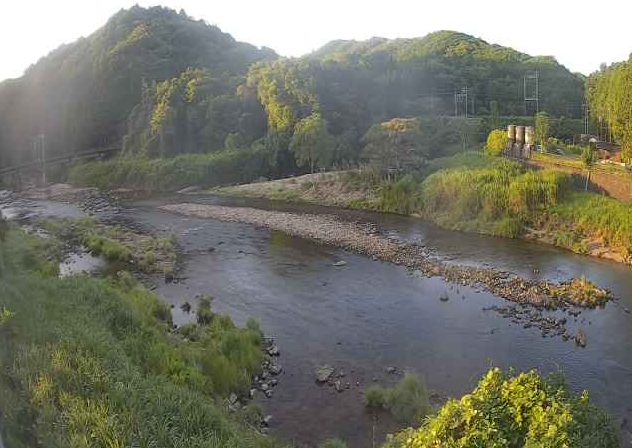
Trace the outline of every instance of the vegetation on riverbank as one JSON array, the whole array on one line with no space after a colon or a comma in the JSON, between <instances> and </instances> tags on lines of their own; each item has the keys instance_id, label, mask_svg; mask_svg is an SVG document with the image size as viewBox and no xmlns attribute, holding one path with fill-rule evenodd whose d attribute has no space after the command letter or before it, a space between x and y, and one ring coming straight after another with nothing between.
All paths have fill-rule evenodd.
<instances>
[{"instance_id":1,"label":"vegetation on riverbank","mask_svg":"<svg viewBox=\"0 0 632 448\"><path fill-rule=\"evenodd\" d=\"M274 441L245 426L240 416L228 417L221 398L230 392L243 393L249 386L251 377L262 367L261 333L255 328L237 329L228 317L212 314L209 324L187 328L187 335L196 334L194 339L172 330L170 309L124 273L116 279L102 280L85 277L57 278L54 264L48 262L40 246L41 240L14 229L9 231L5 242L0 244L0 336L3 342L0 346L0 425L5 443L12 447L44 446L51 447L83 446L240 447L277 447Z\"/></svg>"},{"instance_id":2,"label":"vegetation on riverbank","mask_svg":"<svg viewBox=\"0 0 632 448\"><path fill-rule=\"evenodd\" d=\"M269 164L268 156L264 151L252 150L230 150L208 154L190 154L167 158L123 157L103 162L92 162L74 166L70 171L67 181L76 186L94 186L102 189L129 188L144 191L173 191L189 186L209 187L239 183L250 182L261 176L267 176Z\"/></svg>"},{"instance_id":3,"label":"vegetation on riverbank","mask_svg":"<svg viewBox=\"0 0 632 448\"><path fill-rule=\"evenodd\" d=\"M579 253L609 258L622 262L630 262L632 251L632 206L592 193L580 192L569 175L552 170L529 170L517 163L475 152L467 152L451 157L432 160L421 170L393 178L381 176L370 170L358 170L336 173L329 173L255 184L222 188L215 191L221 194L269 198L419 216L426 218L446 228L514 238L521 237L537 240L569 249Z\"/></svg>"},{"instance_id":4,"label":"vegetation on riverbank","mask_svg":"<svg viewBox=\"0 0 632 448\"><path fill-rule=\"evenodd\" d=\"M176 246L173 238L162 238L140 233L118 226L107 225L90 218L75 220L64 219L39 221L37 225L54 235L58 239L77 246L83 246L94 255L103 256L107 261L127 264L131 267L147 274L158 273L173 277L176 261Z\"/></svg>"},{"instance_id":5,"label":"vegetation on riverbank","mask_svg":"<svg viewBox=\"0 0 632 448\"><path fill-rule=\"evenodd\" d=\"M373 386L368 388L365 393L365 402L368 409L375 412L376 411L385 410L391 413L396 420L402 423L410 425L420 422L425 416L431 413L432 409L430 404L428 392L424 381L418 376L411 374L406 374L400 383L393 388L386 388L379 386Z\"/></svg>"},{"instance_id":6,"label":"vegetation on riverbank","mask_svg":"<svg viewBox=\"0 0 632 448\"><path fill-rule=\"evenodd\" d=\"M451 400L432 418L423 423L421 428L403 431L386 444L386 448L445 447L562 447L585 448L614 448L620 445L616 429L607 414L591 404L587 391L578 397L573 395L559 377L543 378L534 371L516 376L511 376L497 369L492 369L485 376L474 391L458 400Z\"/></svg>"}]
</instances>

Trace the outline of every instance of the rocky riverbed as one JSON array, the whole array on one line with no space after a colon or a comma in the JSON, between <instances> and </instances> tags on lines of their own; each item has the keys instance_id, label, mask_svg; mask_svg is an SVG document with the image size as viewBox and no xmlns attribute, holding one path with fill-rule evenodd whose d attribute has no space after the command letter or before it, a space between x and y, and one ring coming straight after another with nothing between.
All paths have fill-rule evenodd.
<instances>
[{"instance_id":1,"label":"rocky riverbed","mask_svg":"<svg viewBox=\"0 0 632 448\"><path fill-rule=\"evenodd\" d=\"M610 293L584 280L556 284L544 281L527 280L511 273L494 269L448 264L432 256L421 246L400 241L384 236L374 224L344 221L333 215L321 215L280 212L241 207L229 207L189 203L162 205L163 210L201 218L215 219L220 221L245 223L299 237L307 238L320 243L345 249L379 260L403 266L424 276L441 276L454 285L458 295L458 285L475 287L517 304L526 306L530 311L524 312L522 307L498 308L493 310L504 316L515 320L523 325L536 327L541 330L543 336L557 336L585 343L581 338L569 333L565 326L567 318L551 319L542 315L541 310L560 310L575 318L582 308L603 305L613 297Z\"/></svg>"}]
</instances>

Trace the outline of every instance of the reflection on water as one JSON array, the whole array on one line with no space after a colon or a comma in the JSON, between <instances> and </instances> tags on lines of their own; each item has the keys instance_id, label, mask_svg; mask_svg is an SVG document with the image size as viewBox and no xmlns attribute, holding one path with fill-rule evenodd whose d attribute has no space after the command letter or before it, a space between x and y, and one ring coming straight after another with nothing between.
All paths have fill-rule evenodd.
<instances>
[{"instance_id":1,"label":"reflection on water","mask_svg":"<svg viewBox=\"0 0 632 448\"><path fill-rule=\"evenodd\" d=\"M373 422L362 405L362 390L375 382L392 385L398 378L385 372L386 365L423 374L430 388L444 395L458 396L471 390L480 377L490 366L511 367L521 370L564 371L573 390L590 389L593 399L622 418L632 419L632 316L623 310L631 307L632 275L628 267L578 256L553 248L516 241L444 231L415 219L361 212L341 212L348 219L371 220L400 237L424 244L438 256L461 263L483 264L545 279L558 280L583 274L622 297L602 310L585 311L569 323L569 330L583 329L588 337L588 346L583 349L559 338L542 338L539 330L523 328L483 308L498 303L499 299L474 289L447 284L438 278L421 278L402 268L303 240L245 225L184 217L155 210L156 202L149 201L128 212L145 224L177 234L186 256L182 283L162 285L156 290L173 305L176 324L191 319L178 308L186 301L194 303L196 294L211 294L216 311L229 314L242 326L250 316L259 319L265 332L276 337L282 353L280 361L286 371L272 398L262 400L267 412L273 415L272 431L294 441L313 444L334 436L346 439L352 447L370 447ZM325 363L345 370L352 389L341 393L314 383L314 368ZM378 442L395 427L389 422L377 421ZM267 201L242 201L238 204L272 208L280 206ZM320 207L281 206L285 209L333 212ZM331 266L339 258L347 262L346 266ZM221 202L215 197L195 200ZM447 292L447 303L438 299Z\"/></svg>"}]
</instances>

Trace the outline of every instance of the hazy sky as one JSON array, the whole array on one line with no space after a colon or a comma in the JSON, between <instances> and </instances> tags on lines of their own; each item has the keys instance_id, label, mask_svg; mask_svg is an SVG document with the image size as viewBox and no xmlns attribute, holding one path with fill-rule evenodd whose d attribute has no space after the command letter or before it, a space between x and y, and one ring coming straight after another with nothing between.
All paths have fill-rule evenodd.
<instances>
[{"instance_id":1,"label":"hazy sky","mask_svg":"<svg viewBox=\"0 0 632 448\"><path fill-rule=\"evenodd\" d=\"M297 56L317 48L332 39L365 39L373 36L394 37L408 37L423 36L429 32L444 29L462 31L501 45L509 46L533 55L552 55L572 70L587 74L597 69L600 63L627 59L632 49L629 28L632 0L533 0L521 2L506 0L384 0L164 0L159 3L177 9L183 8L191 15L216 25L236 38L260 46L268 46L285 56ZM110 15L137 2L120 0L1 0L0 9L0 79L20 76L29 65L58 46L89 34L105 23ZM158 4L157 1L137 1L143 6Z\"/></svg>"}]
</instances>

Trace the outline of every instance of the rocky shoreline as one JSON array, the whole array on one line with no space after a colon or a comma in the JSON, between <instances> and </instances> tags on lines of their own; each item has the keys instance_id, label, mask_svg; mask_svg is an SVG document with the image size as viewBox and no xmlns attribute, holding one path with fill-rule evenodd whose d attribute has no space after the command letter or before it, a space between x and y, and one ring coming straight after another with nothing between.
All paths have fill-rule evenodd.
<instances>
[{"instance_id":1,"label":"rocky shoreline","mask_svg":"<svg viewBox=\"0 0 632 448\"><path fill-rule=\"evenodd\" d=\"M321 244L337 247L370 257L375 260L387 261L407 268L428 277L439 276L452 284L478 288L516 304L528 306L534 311L526 313L515 307L500 312L501 307L495 310L505 317L511 318L527 326L541 329L543 336L559 336L568 339L577 340L565 327L567 319L554 319L541 315L545 310L561 310L569 313L570 317L576 317L582 309L603 305L612 298L610 292L598 288L585 280L576 280L572 282L557 284L547 282L527 280L510 273L493 269L447 264L433 257L421 246L395 240L382 235L375 225L369 223L349 222L332 215L318 215L271 211L241 207L229 207L188 203L164 205L160 209L185 215L231 222L240 222L272 230L280 231L293 236L311 239Z\"/></svg>"}]
</instances>

